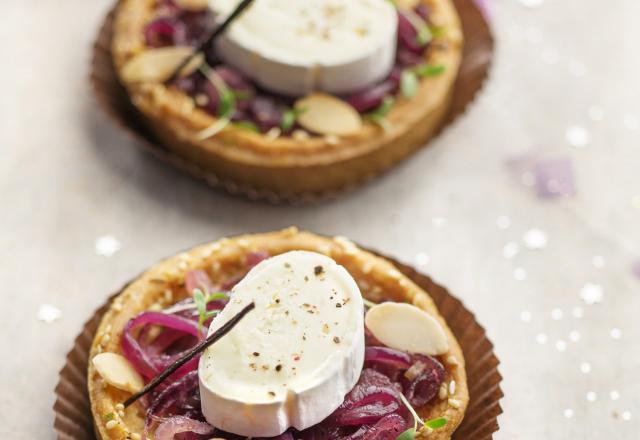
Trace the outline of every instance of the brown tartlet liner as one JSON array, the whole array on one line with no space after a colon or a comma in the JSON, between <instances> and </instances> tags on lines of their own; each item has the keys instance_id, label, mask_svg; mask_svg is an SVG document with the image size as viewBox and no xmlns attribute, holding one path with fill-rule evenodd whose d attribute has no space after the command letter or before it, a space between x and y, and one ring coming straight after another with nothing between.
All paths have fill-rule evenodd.
<instances>
[{"instance_id":1,"label":"brown tartlet liner","mask_svg":"<svg viewBox=\"0 0 640 440\"><path fill-rule=\"evenodd\" d=\"M158 159L198 179L215 188L221 188L233 195L243 196L251 200L261 200L273 203L287 203L291 204L312 203L334 198L377 177L371 174L362 180L337 190L299 194L300 195L280 194L270 190L248 187L229 180L222 179L213 173L165 148L145 126L142 116L130 102L127 92L119 82L112 60L111 51L112 30L116 6L105 18L93 47L90 79L93 91L101 107L113 120L136 140L135 144ZM450 124L467 109L482 87L488 75L493 54L494 42L489 25L473 0L453 0L462 24L465 44L459 73L454 87L454 91L449 113L442 126L440 131Z\"/></svg>"},{"instance_id":2,"label":"brown tartlet liner","mask_svg":"<svg viewBox=\"0 0 640 440\"><path fill-rule=\"evenodd\" d=\"M441 314L456 337L463 351L466 364L470 400L464 419L451 438L455 440L490 440L499 428L497 418L502 412L500 400L503 395L500 385L502 377L498 370L499 361L493 351L493 345L486 335L484 328L477 322L473 313L466 309L460 300L451 295L447 289L435 283L432 279L393 259L374 252L393 263L400 271L427 292L433 299ZM87 370L90 350L94 337L103 315L107 310L111 301L119 292L111 297L107 303L100 307L85 325L67 356L66 362L59 375L59 381L55 389L56 401L53 408L55 415L54 427L58 440L96 440L87 386Z\"/></svg>"}]
</instances>

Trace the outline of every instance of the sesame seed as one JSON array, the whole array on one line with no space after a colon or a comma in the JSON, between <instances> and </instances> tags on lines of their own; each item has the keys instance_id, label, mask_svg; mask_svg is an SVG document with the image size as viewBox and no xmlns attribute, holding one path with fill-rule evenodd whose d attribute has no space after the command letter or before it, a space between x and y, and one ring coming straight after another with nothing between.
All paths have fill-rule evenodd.
<instances>
[{"instance_id":1,"label":"sesame seed","mask_svg":"<svg viewBox=\"0 0 640 440\"><path fill-rule=\"evenodd\" d=\"M118 411L124 410L125 408L123 404L121 403L119 403L115 405L115 409Z\"/></svg>"},{"instance_id":2,"label":"sesame seed","mask_svg":"<svg viewBox=\"0 0 640 440\"><path fill-rule=\"evenodd\" d=\"M282 133L280 128L278 127L273 127L267 132L265 136L268 141L272 141L275 140L280 137Z\"/></svg>"},{"instance_id":3,"label":"sesame seed","mask_svg":"<svg viewBox=\"0 0 640 440\"><path fill-rule=\"evenodd\" d=\"M444 400L447 396L447 389L445 384L443 383L439 389L438 396L440 400Z\"/></svg>"},{"instance_id":4,"label":"sesame seed","mask_svg":"<svg viewBox=\"0 0 640 440\"><path fill-rule=\"evenodd\" d=\"M461 407L461 401L456 399L449 399L448 402L449 406L450 406L457 409Z\"/></svg>"},{"instance_id":5,"label":"sesame seed","mask_svg":"<svg viewBox=\"0 0 640 440\"><path fill-rule=\"evenodd\" d=\"M119 423L115 420L111 420L106 423L106 428L109 430L114 429L118 424Z\"/></svg>"},{"instance_id":6,"label":"sesame seed","mask_svg":"<svg viewBox=\"0 0 640 440\"><path fill-rule=\"evenodd\" d=\"M454 395L456 391L456 382L457 381L453 380L449 383L449 386L448 391L450 395Z\"/></svg>"},{"instance_id":7,"label":"sesame seed","mask_svg":"<svg viewBox=\"0 0 640 440\"><path fill-rule=\"evenodd\" d=\"M201 106L205 106L208 104L209 100L208 96L200 93L195 96L195 101L197 105Z\"/></svg>"},{"instance_id":8,"label":"sesame seed","mask_svg":"<svg viewBox=\"0 0 640 440\"><path fill-rule=\"evenodd\" d=\"M309 133L303 130L299 129L297 129L292 133L292 137L296 140L304 140L309 139L310 136Z\"/></svg>"}]
</instances>

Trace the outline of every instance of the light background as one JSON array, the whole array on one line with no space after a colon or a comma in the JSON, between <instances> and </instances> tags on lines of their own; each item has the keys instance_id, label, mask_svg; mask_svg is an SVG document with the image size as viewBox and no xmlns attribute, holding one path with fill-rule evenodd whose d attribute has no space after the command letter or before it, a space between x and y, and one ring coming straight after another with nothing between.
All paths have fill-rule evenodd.
<instances>
[{"instance_id":1,"label":"light background","mask_svg":"<svg viewBox=\"0 0 640 440\"><path fill-rule=\"evenodd\" d=\"M636 439L640 430L640 354L639 337L640 279L633 277L631 265L640 261L640 58L638 54L640 2L629 0L490 0L498 45L491 80L469 113L421 153L377 182L336 202L314 207L288 208L249 203L217 193L138 152L127 138L102 115L92 98L87 81L90 43L111 2L106 0L4 0L0 17L0 285L2 289L0 312L0 439L52 439L53 389L65 355L86 318L123 283L160 258L201 242L241 232L272 230L293 224L326 234L341 234L421 267L467 303L487 328L502 362L505 412L496 439ZM576 175L577 197L559 200L541 200L511 177L504 160L533 150L542 151L546 157L572 159ZM122 244L111 258L96 255L95 239L110 234ZM543 250L528 249L521 237L532 228L542 229L549 241ZM579 296L586 282L603 287L603 302L589 307ZM566 131L575 125L590 138L585 148L574 148L566 140ZM39 307L45 303L62 310L61 320L48 324L39 320ZM508 242L517 242L520 251L510 259L502 254ZM511 225L505 230L496 225L498 216L507 216ZM514 279L517 267L527 272L524 280Z\"/></svg>"}]
</instances>

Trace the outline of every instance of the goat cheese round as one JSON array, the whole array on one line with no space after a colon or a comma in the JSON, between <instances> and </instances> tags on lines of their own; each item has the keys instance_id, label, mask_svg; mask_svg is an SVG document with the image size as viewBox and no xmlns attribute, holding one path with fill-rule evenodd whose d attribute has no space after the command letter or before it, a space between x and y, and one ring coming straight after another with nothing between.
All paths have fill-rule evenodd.
<instances>
[{"instance_id":1,"label":"goat cheese round","mask_svg":"<svg viewBox=\"0 0 640 440\"><path fill-rule=\"evenodd\" d=\"M392 3L387 0L255 0L253 4L233 23L225 36L219 39L217 46L219 56L270 91L290 96L303 96L313 91L322 91L335 94L343 94L366 87L385 78L394 66L398 22L397 13ZM210 0L210 6L219 22L225 19L238 4L240 0Z\"/></svg>"},{"instance_id":2,"label":"goat cheese round","mask_svg":"<svg viewBox=\"0 0 640 440\"><path fill-rule=\"evenodd\" d=\"M267 259L256 266L232 289L229 303L213 321L209 333L215 331L252 301L257 306L234 329L204 352L199 363L199 374L202 412L209 423L222 430L249 437L268 437L280 435L291 426L301 430L319 423L335 410L359 379L364 360L364 325L362 296L356 283L348 272L329 257L308 251L292 251Z\"/></svg>"}]
</instances>

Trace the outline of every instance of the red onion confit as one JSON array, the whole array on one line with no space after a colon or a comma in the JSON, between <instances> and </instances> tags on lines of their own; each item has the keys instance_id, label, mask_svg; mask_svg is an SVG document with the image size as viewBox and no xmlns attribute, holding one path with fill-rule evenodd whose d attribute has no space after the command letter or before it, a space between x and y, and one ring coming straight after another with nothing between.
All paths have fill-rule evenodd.
<instances>
[{"instance_id":1,"label":"red onion confit","mask_svg":"<svg viewBox=\"0 0 640 440\"><path fill-rule=\"evenodd\" d=\"M247 254L245 260L245 264L249 270L251 269L261 262L269 257L269 253L262 251L257 251L255 252L251 252Z\"/></svg>"},{"instance_id":2,"label":"red onion confit","mask_svg":"<svg viewBox=\"0 0 640 440\"><path fill-rule=\"evenodd\" d=\"M399 46L405 48L413 53L420 54L424 52L425 46L418 44L417 37L418 33L415 27L402 11L398 16L398 32Z\"/></svg>"},{"instance_id":3,"label":"red onion confit","mask_svg":"<svg viewBox=\"0 0 640 440\"><path fill-rule=\"evenodd\" d=\"M330 418L332 422L340 426L357 426L376 423L383 417L389 414L396 413L401 409L401 404L399 400L398 390L388 377L372 369L365 368L362 372L358 382L346 397L342 405L334 412Z\"/></svg>"},{"instance_id":4,"label":"red onion confit","mask_svg":"<svg viewBox=\"0 0 640 440\"><path fill-rule=\"evenodd\" d=\"M428 402L438 394L439 389L445 378L445 370L442 364L433 357L420 355L413 355L414 362L419 362L424 363L425 367L421 374L420 374L412 380L410 380L403 376L402 381L405 396L414 407L418 407L422 406Z\"/></svg>"},{"instance_id":5,"label":"red onion confit","mask_svg":"<svg viewBox=\"0 0 640 440\"><path fill-rule=\"evenodd\" d=\"M151 47L159 47L175 45L182 45L185 43L187 35L187 31L184 23L173 17L162 17L153 21L144 28L144 35L146 44Z\"/></svg>"},{"instance_id":6,"label":"red onion confit","mask_svg":"<svg viewBox=\"0 0 640 440\"><path fill-rule=\"evenodd\" d=\"M159 312L143 312L125 325L121 340L121 347L124 355L145 378L150 379L160 373L161 371L157 364L158 356L151 353L147 350L148 346L143 348L141 344L145 341L140 341L133 334L136 329L146 325L157 325L163 327L180 331L187 335L191 335L195 337L199 340L205 337L205 332L200 327L197 322L174 315L167 314Z\"/></svg>"},{"instance_id":7,"label":"red onion confit","mask_svg":"<svg viewBox=\"0 0 640 440\"><path fill-rule=\"evenodd\" d=\"M198 373L194 370L172 383L156 394L154 396L147 410L143 436L147 436L154 422L158 420L164 420L164 418L170 411L174 413L178 412L182 407L182 405L188 404L189 399L198 394Z\"/></svg>"},{"instance_id":8,"label":"red onion confit","mask_svg":"<svg viewBox=\"0 0 640 440\"><path fill-rule=\"evenodd\" d=\"M246 255L245 261L245 265L248 271L265 259L269 257L269 254L265 252L251 252ZM221 286L222 290L227 291L231 290L244 276L237 276L231 278L225 282Z\"/></svg>"},{"instance_id":9,"label":"red onion confit","mask_svg":"<svg viewBox=\"0 0 640 440\"><path fill-rule=\"evenodd\" d=\"M199 289L205 292L210 292L214 290L211 280L206 271L202 270L191 270L187 272L185 281L186 285L186 289L189 294L192 294L194 290Z\"/></svg>"},{"instance_id":10,"label":"red onion confit","mask_svg":"<svg viewBox=\"0 0 640 440\"><path fill-rule=\"evenodd\" d=\"M396 368L405 370L410 368L412 364L411 356L407 353L385 347L381 347L366 347L365 352L365 362L375 362L391 366Z\"/></svg>"},{"instance_id":11,"label":"red onion confit","mask_svg":"<svg viewBox=\"0 0 640 440\"><path fill-rule=\"evenodd\" d=\"M357 111L362 113L370 111L374 109L380 105L386 96L392 95L397 91L398 83L390 79L383 81L383 82L359 92L352 94L345 98L346 102L353 106Z\"/></svg>"},{"instance_id":12,"label":"red onion confit","mask_svg":"<svg viewBox=\"0 0 640 440\"><path fill-rule=\"evenodd\" d=\"M174 440L175 435L182 433L190 432L201 435L212 435L215 430L212 426L206 423L182 416L173 416L168 419L159 425L154 434L154 440Z\"/></svg>"},{"instance_id":13,"label":"red onion confit","mask_svg":"<svg viewBox=\"0 0 640 440\"><path fill-rule=\"evenodd\" d=\"M346 438L345 440L394 440L403 432L407 429L407 423L404 418L397 414L389 414L378 421L373 425L363 426L354 433Z\"/></svg>"}]
</instances>

